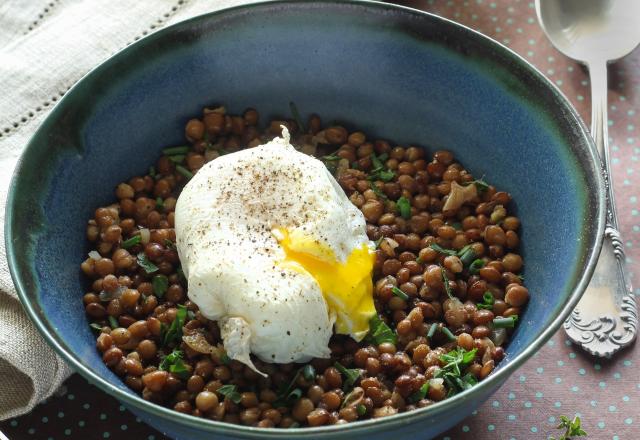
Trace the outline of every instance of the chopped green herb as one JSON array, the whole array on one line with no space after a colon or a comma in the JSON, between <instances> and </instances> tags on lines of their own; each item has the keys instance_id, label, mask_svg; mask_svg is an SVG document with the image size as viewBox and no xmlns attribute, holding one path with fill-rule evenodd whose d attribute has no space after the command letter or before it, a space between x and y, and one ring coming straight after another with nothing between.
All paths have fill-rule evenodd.
<instances>
[{"instance_id":1,"label":"chopped green herb","mask_svg":"<svg viewBox=\"0 0 640 440\"><path fill-rule=\"evenodd\" d=\"M427 338L431 339L435 334L439 327L437 323L433 323L430 327L428 332L427 334Z\"/></svg>"},{"instance_id":2,"label":"chopped green herb","mask_svg":"<svg viewBox=\"0 0 640 440\"><path fill-rule=\"evenodd\" d=\"M458 231L462 230L462 224L459 222L454 222L450 224L452 225L451 226Z\"/></svg>"},{"instance_id":3,"label":"chopped green herb","mask_svg":"<svg viewBox=\"0 0 640 440\"><path fill-rule=\"evenodd\" d=\"M300 132L304 133L305 131L304 125L297 107L294 102L290 102L289 105L292 115L300 131Z\"/></svg>"},{"instance_id":4,"label":"chopped green herb","mask_svg":"<svg viewBox=\"0 0 640 440\"><path fill-rule=\"evenodd\" d=\"M220 357L220 361L224 364L222 365L229 365L231 361L231 359L225 351Z\"/></svg>"},{"instance_id":5,"label":"chopped green herb","mask_svg":"<svg viewBox=\"0 0 640 440\"><path fill-rule=\"evenodd\" d=\"M157 197L156 202L156 210L160 211L164 211L164 203L162 198L161 197Z\"/></svg>"},{"instance_id":6,"label":"chopped green herb","mask_svg":"<svg viewBox=\"0 0 640 440\"><path fill-rule=\"evenodd\" d=\"M144 252L142 252L137 255L137 262L140 267L148 274L152 274L160 269L154 264L150 261Z\"/></svg>"},{"instance_id":7,"label":"chopped green herb","mask_svg":"<svg viewBox=\"0 0 640 440\"><path fill-rule=\"evenodd\" d=\"M308 364L304 366L302 370L302 374L305 380L309 381L313 381L315 379L316 373L315 368L310 364Z\"/></svg>"},{"instance_id":8,"label":"chopped green herb","mask_svg":"<svg viewBox=\"0 0 640 440\"><path fill-rule=\"evenodd\" d=\"M411 206L409 200L403 196L397 200L396 205L398 208L401 216L406 220L410 219L411 217Z\"/></svg>"},{"instance_id":9,"label":"chopped green herb","mask_svg":"<svg viewBox=\"0 0 640 440\"><path fill-rule=\"evenodd\" d=\"M410 395L408 399L410 403L416 403L426 397L429 387L429 382L427 381L421 386L419 390Z\"/></svg>"},{"instance_id":10,"label":"chopped green herb","mask_svg":"<svg viewBox=\"0 0 640 440\"><path fill-rule=\"evenodd\" d=\"M109 323L111 328L114 329L120 327L118 322L116 318L115 317L110 315L108 318Z\"/></svg>"},{"instance_id":11,"label":"chopped green herb","mask_svg":"<svg viewBox=\"0 0 640 440\"><path fill-rule=\"evenodd\" d=\"M564 440L569 440L574 437L587 436L587 434L581 427L581 419L576 415L572 421L564 415L560 417L560 422L556 429L565 429L565 432L556 440ZM550 437L550 440L555 440L555 437Z\"/></svg>"},{"instance_id":12,"label":"chopped green herb","mask_svg":"<svg viewBox=\"0 0 640 440\"><path fill-rule=\"evenodd\" d=\"M330 162L339 161L341 158L342 157L338 156L334 153L332 153L332 154L324 156L321 157L321 160L326 162Z\"/></svg>"},{"instance_id":13,"label":"chopped green herb","mask_svg":"<svg viewBox=\"0 0 640 440\"><path fill-rule=\"evenodd\" d=\"M357 369L348 369L338 362L334 362L334 367L343 375L344 379L344 389L346 390L351 389L360 376L361 375L361 371Z\"/></svg>"},{"instance_id":14,"label":"chopped green herb","mask_svg":"<svg viewBox=\"0 0 640 440\"><path fill-rule=\"evenodd\" d=\"M190 179L193 177L193 173L192 173L187 169L180 165L176 165L176 171L186 178L189 179Z\"/></svg>"},{"instance_id":15,"label":"chopped green herb","mask_svg":"<svg viewBox=\"0 0 640 440\"><path fill-rule=\"evenodd\" d=\"M91 329L96 331L101 332L103 327L103 326L100 325L96 323L91 323L90 326Z\"/></svg>"},{"instance_id":16,"label":"chopped green herb","mask_svg":"<svg viewBox=\"0 0 640 440\"><path fill-rule=\"evenodd\" d=\"M190 372L184 363L182 359L183 355L182 351L178 350L174 350L172 353L164 357L161 362L159 366L160 370L167 371L174 374L182 379L186 379L190 376Z\"/></svg>"},{"instance_id":17,"label":"chopped green herb","mask_svg":"<svg viewBox=\"0 0 640 440\"><path fill-rule=\"evenodd\" d=\"M379 160L383 162L387 161L389 157L390 156L386 153L384 153L379 156L378 157Z\"/></svg>"},{"instance_id":18,"label":"chopped green herb","mask_svg":"<svg viewBox=\"0 0 640 440\"><path fill-rule=\"evenodd\" d=\"M301 398L302 396L302 392L300 388L295 388L286 396L286 400L289 402L294 402Z\"/></svg>"},{"instance_id":19,"label":"chopped green herb","mask_svg":"<svg viewBox=\"0 0 640 440\"><path fill-rule=\"evenodd\" d=\"M450 330L450 329L444 326L441 328L443 334L445 334L450 341L456 341L457 339L457 338Z\"/></svg>"},{"instance_id":20,"label":"chopped green herb","mask_svg":"<svg viewBox=\"0 0 640 440\"><path fill-rule=\"evenodd\" d=\"M163 298L163 297L166 292L168 288L168 278L164 275L160 274L154 276L152 280L153 291L155 295L159 298Z\"/></svg>"},{"instance_id":21,"label":"chopped green herb","mask_svg":"<svg viewBox=\"0 0 640 440\"><path fill-rule=\"evenodd\" d=\"M375 153L372 153L370 157L372 162L373 168L374 171L384 169L384 164L382 161L382 159L378 158Z\"/></svg>"},{"instance_id":22,"label":"chopped green herb","mask_svg":"<svg viewBox=\"0 0 640 440\"><path fill-rule=\"evenodd\" d=\"M375 249L379 249L381 243L384 238L385 237L381 237L373 243L375 243Z\"/></svg>"},{"instance_id":23,"label":"chopped green herb","mask_svg":"<svg viewBox=\"0 0 640 440\"><path fill-rule=\"evenodd\" d=\"M440 361L446 364L436 373L436 377L443 378L449 389L449 394L454 394L467 389L477 383L477 381L474 376L470 374L462 375L462 371L474 360L477 350L475 349L468 351L461 347L457 348L449 352L440 356Z\"/></svg>"},{"instance_id":24,"label":"chopped green herb","mask_svg":"<svg viewBox=\"0 0 640 440\"><path fill-rule=\"evenodd\" d=\"M483 309L492 310L495 300L493 295L490 291L486 291L483 296L483 302L479 303L476 305L478 309Z\"/></svg>"},{"instance_id":25,"label":"chopped green herb","mask_svg":"<svg viewBox=\"0 0 640 440\"><path fill-rule=\"evenodd\" d=\"M450 285L449 282L450 281L447 275L446 276L446 271L444 267L440 266L441 270L442 279L445 289L446 292L449 298L452 299L454 298L452 290Z\"/></svg>"},{"instance_id":26,"label":"chopped green herb","mask_svg":"<svg viewBox=\"0 0 640 440\"><path fill-rule=\"evenodd\" d=\"M227 384L222 386L216 390L217 392L225 397L225 399L228 398L235 403L239 404L241 400L241 394L237 390L236 385L231 385Z\"/></svg>"},{"instance_id":27,"label":"chopped green herb","mask_svg":"<svg viewBox=\"0 0 640 440\"><path fill-rule=\"evenodd\" d=\"M153 178L154 177L156 176L156 171L154 166L150 166L148 172L149 176Z\"/></svg>"},{"instance_id":28,"label":"chopped green herb","mask_svg":"<svg viewBox=\"0 0 640 440\"><path fill-rule=\"evenodd\" d=\"M189 152L190 148L187 146L176 146L178 147L173 147L162 149L162 153L167 156L178 155L185 155Z\"/></svg>"},{"instance_id":29,"label":"chopped green herb","mask_svg":"<svg viewBox=\"0 0 640 440\"><path fill-rule=\"evenodd\" d=\"M465 267L467 267L472 264L472 263L476 257L475 251L471 245L468 245L464 247L458 252L458 255L462 263Z\"/></svg>"},{"instance_id":30,"label":"chopped green herb","mask_svg":"<svg viewBox=\"0 0 640 440\"><path fill-rule=\"evenodd\" d=\"M187 316L188 320L192 320L196 319L196 314L192 310L188 310L187 312Z\"/></svg>"},{"instance_id":31,"label":"chopped green herb","mask_svg":"<svg viewBox=\"0 0 640 440\"><path fill-rule=\"evenodd\" d=\"M382 169L384 170L372 170L368 178L369 181L380 180L386 182L392 181L395 176L395 173L390 170L386 170Z\"/></svg>"},{"instance_id":32,"label":"chopped green herb","mask_svg":"<svg viewBox=\"0 0 640 440\"><path fill-rule=\"evenodd\" d=\"M177 276L178 274L178 278L186 287L187 283L187 280L181 267L178 267L176 270Z\"/></svg>"},{"instance_id":33,"label":"chopped green herb","mask_svg":"<svg viewBox=\"0 0 640 440\"><path fill-rule=\"evenodd\" d=\"M377 185L373 184L370 185L372 190L376 195L384 200L388 200L388 198L380 189Z\"/></svg>"},{"instance_id":34,"label":"chopped green herb","mask_svg":"<svg viewBox=\"0 0 640 440\"><path fill-rule=\"evenodd\" d=\"M478 273L480 269L484 267L485 263L483 259L475 259L469 266L469 274L474 275Z\"/></svg>"},{"instance_id":35,"label":"chopped green herb","mask_svg":"<svg viewBox=\"0 0 640 440\"><path fill-rule=\"evenodd\" d=\"M121 243L121 248L128 249L140 243L141 241L141 235L138 234L126 240Z\"/></svg>"},{"instance_id":36,"label":"chopped green herb","mask_svg":"<svg viewBox=\"0 0 640 440\"><path fill-rule=\"evenodd\" d=\"M517 315L512 315L508 317L498 317L493 319L493 324L494 328L513 328L518 318Z\"/></svg>"},{"instance_id":37,"label":"chopped green herb","mask_svg":"<svg viewBox=\"0 0 640 440\"><path fill-rule=\"evenodd\" d=\"M489 189L489 184L482 179L484 178L480 178L469 182L467 182L463 185L467 186L473 184L475 185L479 193L481 194L485 192Z\"/></svg>"},{"instance_id":38,"label":"chopped green herb","mask_svg":"<svg viewBox=\"0 0 640 440\"><path fill-rule=\"evenodd\" d=\"M172 241L168 239L165 239L164 241L164 245L169 249L176 250L176 244Z\"/></svg>"},{"instance_id":39,"label":"chopped green herb","mask_svg":"<svg viewBox=\"0 0 640 440\"><path fill-rule=\"evenodd\" d=\"M291 406L301 395L296 398L297 394L295 391L294 387L300 375L303 374L303 368L299 368L296 372L293 377L289 383L285 385L281 385L278 392L276 401L273 404L274 407L280 407Z\"/></svg>"},{"instance_id":40,"label":"chopped green herb","mask_svg":"<svg viewBox=\"0 0 640 440\"><path fill-rule=\"evenodd\" d=\"M174 163L176 164L180 164L183 163L186 157L185 155L171 155L173 156L168 156L169 160Z\"/></svg>"},{"instance_id":41,"label":"chopped green herb","mask_svg":"<svg viewBox=\"0 0 640 440\"><path fill-rule=\"evenodd\" d=\"M168 329L164 333L162 339L164 347L165 346L173 342L179 342L182 336L182 329L185 323L187 315L187 308L182 305L178 305L178 308L175 319L172 322Z\"/></svg>"},{"instance_id":42,"label":"chopped green herb","mask_svg":"<svg viewBox=\"0 0 640 440\"><path fill-rule=\"evenodd\" d=\"M406 301L409 300L409 296L404 292L402 290L395 286L393 286L392 289L392 293L396 296Z\"/></svg>"},{"instance_id":43,"label":"chopped green herb","mask_svg":"<svg viewBox=\"0 0 640 440\"><path fill-rule=\"evenodd\" d=\"M362 404L358 404L356 407L357 414L360 416L364 416L366 414L367 410L366 406Z\"/></svg>"},{"instance_id":44,"label":"chopped green herb","mask_svg":"<svg viewBox=\"0 0 640 440\"><path fill-rule=\"evenodd\" d=\"M370 328L369 334L372 340L375 345L379 345L385 342L397 343L397 336L389 326L376 314L371 319L369 322Z\"/></svg>"},{"instance_id":45,"label":"chopped green herb","mask_svg":"<svg viewBox=\"0 0 640 440\"><path fill-rule=\"evenodd\" d=\"M457 255L457 251L450 249L446 249L442 247L436 243L433 243L429 246L436 251L442 254L450 256L455 256Z\"/></svg>"}]
</instances>

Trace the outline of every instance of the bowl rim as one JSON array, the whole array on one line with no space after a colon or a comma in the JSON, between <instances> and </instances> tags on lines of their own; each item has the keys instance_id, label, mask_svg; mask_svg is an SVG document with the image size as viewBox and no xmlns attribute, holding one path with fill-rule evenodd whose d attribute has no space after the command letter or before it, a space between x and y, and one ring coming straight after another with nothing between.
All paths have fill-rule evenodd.
<instances>
[{"instance_id":1,"label":"bowl rim","mask_svg":"<svg viewBox=\"0 0 640 440\"><path fill-rule=\"evenodd\" d=\"M429 406L379 419L369 419L355 423L317 427L291 428L259 428L205 419L181 413L145 400L141 396L124 391L79 362L74 354L61 345L45 326L46 318L38 312L29 298L20 267L16 260L12 227L13 209L17 202L15 190L21 169L27 164L22 159L33 146L47 120L55 116L79 84L88 77L98 75L114 58L124 56L141 43L147 43L164 35L204 19L208 19L234 11L246 10L265 5L292 5L303 3L319 3L367 7L385 11L399 11L420 16L466 33L486 46L491 46L498 52L518 65L548 87L562 105L568 116L573 118L588 147L587 156L594 164L596 169L600 169L600 161L593 141L580 116L560 89L534 66L520 55L492 38L464 25L432 13L405 6L374 0L256 0L250 3L201 14L160 29L125 47L90 70L61 98L31 137L16 166L10 183L5 212L5 244L9 269L20 300L29 317L51 347L76 371L92 384L131 407L162 419L198 430L205 430L213 433L256 439L294 437L305 435L327 436L336 433L361 434L373 427L383 426L388 430L417 422L426 417L436 417L473 400L475 395L480 391L491 394L491 387L499 386L552 337L577 304L588 284L597 262L604 234L605 216L604 182L601 173L596 173L593 177L597 193L597 217L592 218L595 223L595 241L590 253L588 249L589 242L584 246L586 259L585 270L575 277L575 286L566 304L549 326L527 347L504 366L469 390Z\"/></svg>"}]
</instances>

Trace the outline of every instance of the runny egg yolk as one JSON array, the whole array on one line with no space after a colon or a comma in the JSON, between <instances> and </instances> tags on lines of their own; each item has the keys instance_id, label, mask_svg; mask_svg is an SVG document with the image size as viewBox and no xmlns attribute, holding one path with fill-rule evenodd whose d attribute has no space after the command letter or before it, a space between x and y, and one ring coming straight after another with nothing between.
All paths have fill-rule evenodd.
<instances>
[{"instance_id":1,"label":"runny egg yolk","mask_svg":"<svg viewBox=\"0 0 640 440\"><path fill-rule=\"evenodd\" d=\"M345 262L340 262L330 248L321 244L314 238L300 234L289 234L287 230L279 229L273 232L286 255L285 259L281 265L311 276L317 282L326 301L331 315L336 316L335 327L335 333L351 335L356 341L362 340L369 331L369 321L376 313L373 298L372 272L375 258L375 254L366 243L351 251Z\"/></svg>"}]
</instances>

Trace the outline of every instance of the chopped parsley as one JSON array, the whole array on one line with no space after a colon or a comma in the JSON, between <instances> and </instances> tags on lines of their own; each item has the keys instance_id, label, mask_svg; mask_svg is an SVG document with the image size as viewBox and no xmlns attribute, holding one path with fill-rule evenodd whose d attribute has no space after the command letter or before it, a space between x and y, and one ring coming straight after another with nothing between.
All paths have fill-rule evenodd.
<instances>
[{"instance_id":1,"label":"chopped parsley","mask_svg":"<svg viewBox=\"0 0 640 440\"><path fill-rule=\"evenodd\" d=\"M216 390L219 394L223 395L225 399L229 398L232 401L237 404L239 404L242 398L240 393L237 390L236 385L231 385L227 384L222 386Z\"/></svg>"},{"instance_id":2,"label":"chopped parsley","mask_svg":"<svg viewBox=\"0 0 640 440\"><path fill-rule=\"evenodd\" d=\"M486 291L483 296L483 298L482 302L481 302L476 305L478 309L482 309L491 310L493 309L493 305L495 301L494 297L492 293L488 291Z\"/></svg>"},{"instance_id":3,"label":"chopped parsley","mask_svg":"<svg viewBox=\"0 0 640 440\"><path fill-rule=\"evenodd\" d=\"M163 345L165 346L173 342L179 342L182 336L182 329L185 323L187 315L187 308L182 305L178 305L176 316L166 331L162 332L162 337Z\"/></svg>"},{"instance_id":4,"label":"chopped parsley","mask_svg":"<svg viewBox=\"0 0 640 440\"><path fill-rule=\"evenodd\" d=\"M397 336L389 326L376 314L371 319L369 322L370 328L369 336L375 345L379 345L385 342L397 343Z\"/></svg>"},{"instance_id":5,"label":"chopped parsley","mask_svg":"<svg viewBox=\"0 0 640 440\"><path fill-rule=\"evenodd\" d=\"M150 261L144 252L142 252L137 255L137 262L140 267L148 274L151 274L159 270L159 269L155 264Z\"/></svg>"},{"instance_id":6,"label":"chopped parsley","mask_svg":"<svg viewBox=\"0 0 640 440\"><path fill-rule=\"evenodd\" d=\"M440 361L446 364L436 373L435 377L443 378L449 389L449 395L456 394L470 388L478 382L475 376L469 373L463 375L463 370L472 363L476 355L477 349L473 349L468 351L461 347L457 348L440 356Z\"/></svg>"},{"instance_id":7,"label":"chopped parsley","mask_svg":"<svg viewBox=\"0 0 640 440\"><path fill-rule=\"evenodd\" d=\"M174 374L182 379L186 379L190 376L190 372L184 363L182 359L183 355L182 351L178 350L174 350L172 353L164 357L161 362L159 366L160 370L167 371Z\"/></svg>"},{"instance_id":8,"label":"chopped parsley","mask_svg":"<svg viewBox=\"0 0 640 440\"><path fill-rule=\"evenodd\" d=\"M575 416L573 420L569 420L565 415L558 417L560 418L560 422L556 429L565 429L565 432L556 440L564 440L569 440L574 437L587 436L587 434L581 427L581 421L579 417ZM550 440L555 440L555 437L550 437Z\"/></svg>"},{"instance_id":9,"label":"chopped parsley","mask_svg":"<svg viewBox=\"0 0 640 440\"><path fill-rule=\"evenodd\" d=\"M166 292L168 288L168 278L164 275L160 274L154 276L152 280L153 292L158 298L162 298Z\"/></svg>"},{"instance_id":10,"label":"chopped parsley","mask_svg":"<svg viewBox=\"0 0 640 440\"><path fill-rule=\"evenodd\" d=\"M419 390L411 394L408 399L410 403L416 403L425 398L428 392L429 386L429 382L427 381L421 386Z\"/></svg>"},{"instance_id":11,"label":"chopped parsley","mask_svg":"<svg viewBox=\"0 0 640 440\"><path fill-rule=\"evenodd\" d=\"M410 219L411 217L411 205L408 199L403 196L397 200L396 205L398 208L401 216L406 220Z\"/></svg>"},{"instance_id":12,"label":"chopped parsley","mask_svg":"<svg viewBox=\"0 0 640 440\"><path fill-rule=\"evenodd\" d=\"M348 390L352 388L361 375L361 371L357 369L348 369L338 362L334 362L334 366L342 375L344 379L344 383L343 388L344 390Z\"/></svg>"}]
</instances>

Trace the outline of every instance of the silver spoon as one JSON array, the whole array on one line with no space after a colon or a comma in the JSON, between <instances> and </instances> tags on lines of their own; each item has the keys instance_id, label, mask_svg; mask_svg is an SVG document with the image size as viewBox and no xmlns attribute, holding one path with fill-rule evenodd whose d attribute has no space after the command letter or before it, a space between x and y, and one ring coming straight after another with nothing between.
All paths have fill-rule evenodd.
<instances>
[{"instance_id":1,"label":"silver spoon","mask_svg":"<svg viewBox=\"0 0 640 440\"><path fill-rule=\"evenodd\" d=\"M593 355L608 357L634 341L638 328L638 315L632 289L626 271L623 244L619 231L613 191L611 180L607 125L607 62L624 57L640 43L640 0L536 0L536 11L543 30L556 48L567 56L587 65L590 74L592 105L591 131L602 162L602 171L606 186L607 214L604 243L594 274L582 298L563 326L571 339Z\"/></svg>"}]
</instances>

